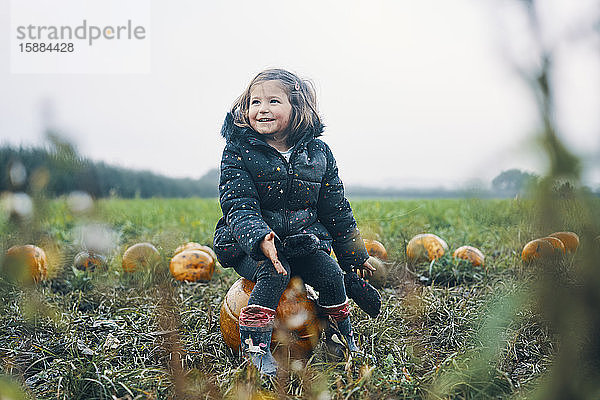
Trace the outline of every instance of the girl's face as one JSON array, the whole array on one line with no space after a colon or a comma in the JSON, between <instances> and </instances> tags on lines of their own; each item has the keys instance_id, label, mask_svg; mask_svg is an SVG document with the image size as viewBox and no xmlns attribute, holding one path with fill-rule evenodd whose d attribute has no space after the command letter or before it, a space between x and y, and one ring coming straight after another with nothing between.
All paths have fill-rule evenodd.
<instances>
[{"instance_id":1,"label":"girl's face","mask_svg":"<svg viewBox=\"0 0 600 400\"><path fill-rule=\"evenodd\" d=\"M250 102L248 115L251 127L257 132L263 135L267 135L273 137L278 134L277 140L287 136L287 129L290 123L292 108L287 95L281 86L278 81L271 80L257 84L250 90Z\"/></svg>"}]
</instances>

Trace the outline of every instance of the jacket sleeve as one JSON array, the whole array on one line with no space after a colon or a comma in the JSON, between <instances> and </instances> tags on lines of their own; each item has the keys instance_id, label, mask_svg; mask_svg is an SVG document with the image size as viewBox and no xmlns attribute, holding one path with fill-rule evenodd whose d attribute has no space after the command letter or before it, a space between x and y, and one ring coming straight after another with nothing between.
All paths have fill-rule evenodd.
<instances>
[{"instance_id":1,"label":"jacket sleeve","mask_svg":"<svg viewBox=\"0 0 600 400\"><path fill-rule=\"evenodd\" d=\"M349 202L344 196L344 191L343 184L338 174L338 169L332 153L328 146L324 144L326 153L327 165L325 175L321 183L317 208L319 221L324 225L331 235L333 239L333 249L337 257L339 263L343 270L348 271L353 266L362 265L369 257L352 212Z\"/></svg>"},{"instance_id":2,"label":"jacket sleeve","mask_svg":"<svg viewBox=\"0 0 600 400\"><path fill-rule=\"evenodd\" d=\"M265 236L273 230L263 220L260 207L258 192L250 174L244 165L242 153L236 146L228 143L223 152L221 163L219 191L220 195L220 203L224 218L235 239L240 245L243 251L255 260L262 260L266 258L260 249L260 243Z\"/></svg>"}]
</instances>

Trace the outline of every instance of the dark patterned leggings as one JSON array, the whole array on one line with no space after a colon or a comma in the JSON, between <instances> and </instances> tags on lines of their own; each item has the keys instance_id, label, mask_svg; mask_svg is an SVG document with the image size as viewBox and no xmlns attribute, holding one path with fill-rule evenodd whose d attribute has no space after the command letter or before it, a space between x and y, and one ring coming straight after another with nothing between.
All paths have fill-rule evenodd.
<instances>
[{"instance_id":1,"label":"dark patterned leggings","mask_svg":"<svg viewBox=\"0 0 600 400\"><path fill-rule=\"evenodd\" d=\"M322 250L317 250L313 254L287 259L281 255L277 255L289 275L283 275L278 273L270 260L260 261L258 262L246 255L241 262L234 268L239 275L256 283L249 300L249 305L256 305L276 309L280 298L289 283L291 276L300 276L303 281L319 292L319 305L326 307L343 304L347 299L344 285L343 272L335 260Z\"/></svg>"}]
</instances>

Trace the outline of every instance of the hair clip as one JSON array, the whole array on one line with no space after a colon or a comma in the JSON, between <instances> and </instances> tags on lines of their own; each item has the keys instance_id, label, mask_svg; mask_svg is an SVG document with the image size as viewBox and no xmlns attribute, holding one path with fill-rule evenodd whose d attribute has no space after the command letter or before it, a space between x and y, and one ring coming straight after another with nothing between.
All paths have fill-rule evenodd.
<instances>
[{"instance_id":1,"label":"hair clip","mask_svg":"<svg viewBox=\"0 0 600 400\"><path fill-rule=\"evenodd\" d=\"M300 90L300 86L298 82L296 80L294 88L296 91Z\"/></svg>"}]
</instances>

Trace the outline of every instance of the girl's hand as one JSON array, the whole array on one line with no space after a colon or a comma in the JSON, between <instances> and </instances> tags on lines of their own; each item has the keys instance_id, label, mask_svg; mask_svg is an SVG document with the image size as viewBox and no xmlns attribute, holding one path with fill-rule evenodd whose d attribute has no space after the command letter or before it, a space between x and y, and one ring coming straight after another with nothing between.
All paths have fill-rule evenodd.
<instances>
[{"instance_id":1,"label":"girl's hand","mask_svg":"<svg viewBox=\"0 0 600 400\"><path fill-rule=\"evenodd\" d=\"M368 261L365 261L361 266L355 267L355 271L358 276L364 279L368 277L368 276L372 276L374 270L376 272L376 268L371 265Z\"/></svg>"},{"instance_id":2,"label":"girl's hand","mask_svg":"<svg viewBox=\"0 0 600 400\"><path fill-rule=\"evenodd\" d=\"M287 272L279 260L277 255L277 251L275 245L275 233L273 232L268 233L260 243L260 248L264 255L271 261L275 268L278 273L283 275L287 275Z\"/></svg>"}]
</instances>

